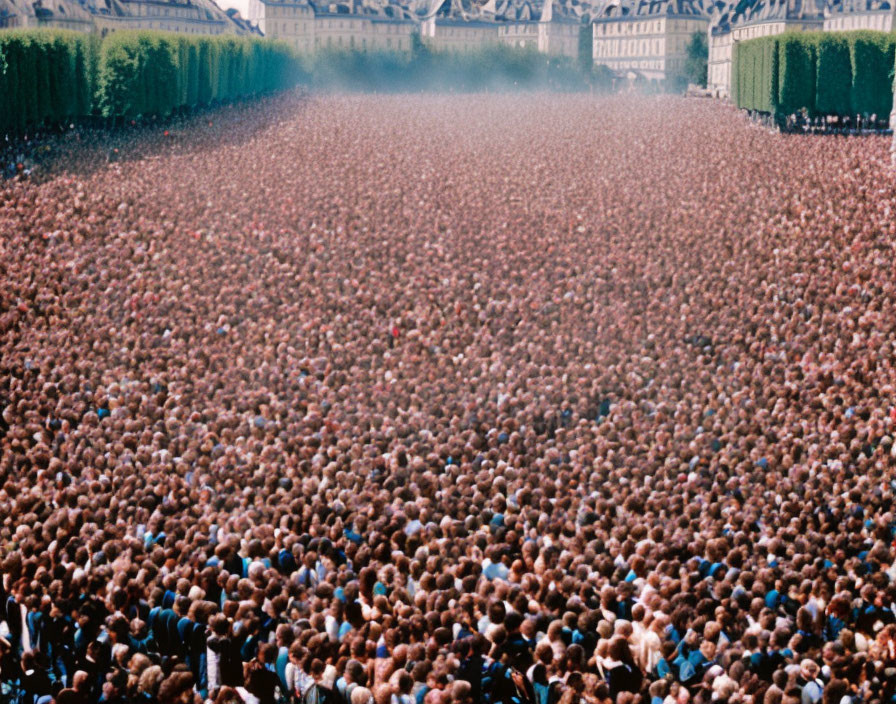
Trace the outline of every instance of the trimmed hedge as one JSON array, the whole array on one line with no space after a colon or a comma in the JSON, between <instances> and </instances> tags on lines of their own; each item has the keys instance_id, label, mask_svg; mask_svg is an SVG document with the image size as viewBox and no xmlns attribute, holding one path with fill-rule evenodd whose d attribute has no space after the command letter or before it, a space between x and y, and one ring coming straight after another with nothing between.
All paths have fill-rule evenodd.
<instances>
[{"instance_id":1,"label":"trimmed hedge","mask_svg":"<svg viewBox=\"0 0 896 704\"><path fill-rule=\"evenodd\" d=\"M778 45L778 93L777 106L779 111L788 114L796 113L806 106L816 105L816 62L817 44L814 40L804 41L798 34L786 34L781 36Z\"/></svg>"},{"instance_id":2,"label":"trimmed hedge","mask_svg":"<svg viewBox=\"0 0 896 704\"><path fill-rule=\"evenodd\" d=\"M735 62L733 74L737 83L736 98L738 106L751 110L762 112L773 112L777 103L779 54L778 37L766 37L735 44Z\"/></svg>"},{"instance_id":3,"label":"trimmed hedge","mask_svg":"<svg viewBox=\"0 0 896 704\"><path fill-rule=\"evenodd\" d=\"M841 33L807 32L803 33L788 33L749 40L735 45L732 90L734 100L739 107L781 117L805 109L812 115L888 115L893 105L893 73L896 56L896 34L872 31L857 31Z\"/></svg>"},{"instance_id":4,"label":"trimmed hedge","mask_svg":"<svg viewBox=\"0 0 896 704\"><path fill-rule=\"evenodd\" d=\"M45 123L63 123L88 113L93 89L93 71L88 56L95 48L95 43L89 35L62 31L31 31L11 30L0 32L0 133L23 131L30 126Z\"/></svg>"},{"instance_id":5,"label":"trimmed hedge","mask_svg":"<svg viewBox=\"0 0 896 704\"><path fill-rule=\"evenodd\" d=\"M101 41L94 36L74 32L39 30L12 30L0 32L0 133L21 133L33 127L64 123L93 114L109 117L132 117L140 115L167 115L178 109L206 105L217 100L232 100L295 86L300 74L298 59L286 44L269 40L239 37L194 37L180 34L146 31L113 33Z\"/></svg>"},{"instance_id":6,"label":"trimmed hedge","mask_svg":"<svg viewBox=\"0 0 896 704\"><path fill-rule=\"evenodd\" d=\"M141 31L113 33L104 41L100 52L97 104L104 116L166 115L178 109L208 104L217 100L232 100L283 89L295 84L298 74L297 60L287 45L277 42L229 36L200 38L177 34Z\"/></svg>"},{"instance_id":7,"label":"trimmed hedge","mask_svg":"<svg viewBox=\"0 0 896 704\"><path fill-rule=\"evenodd\" d=\"M850 105L853 76L851 61L850 44L846 33L830 33L824 41L816 42L816 101L813 112L824 115L833 115L844 114L845 107Z\"/></svg>"},{"instance_id":8,"label":"trimmed hedge","mask_svg":"<svg viewBox=\"0 0 896 704\"><path fill-rule=\"evenodd\" d=\"M890 113L893 102L892 74L894 67L894 50L896 46L893 34L865 31L854 33L850 38L850 53L852 72L851 109L853 114L863 114L883 116Z\"/></svg>"}]
</instances>

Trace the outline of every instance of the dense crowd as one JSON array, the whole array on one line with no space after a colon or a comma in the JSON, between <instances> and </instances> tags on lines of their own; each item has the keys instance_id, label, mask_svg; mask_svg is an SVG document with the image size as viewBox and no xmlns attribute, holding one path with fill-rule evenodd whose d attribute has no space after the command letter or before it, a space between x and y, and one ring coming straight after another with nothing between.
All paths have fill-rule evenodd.
<instances>
[{"instance_id":1,"label":"dense crowd","mask_svg":"<svg viewBox=\"0 0 896 704\"><path fill-rule=\"evenodd\" d=\"M876 704L896 701L896 473L896 368L896 193L886 139L773 134L718 103L679 99L529 96L279 98L115 137L73 132L40 146L41 160L0 184L0 700L24 704L322 703L333 704Z\"/></svg>"}]
</instances>

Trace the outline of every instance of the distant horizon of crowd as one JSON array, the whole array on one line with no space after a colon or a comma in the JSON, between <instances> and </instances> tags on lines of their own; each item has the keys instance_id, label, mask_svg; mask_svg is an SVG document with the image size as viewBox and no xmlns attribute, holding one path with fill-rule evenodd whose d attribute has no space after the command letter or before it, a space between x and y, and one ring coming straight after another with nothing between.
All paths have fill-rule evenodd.
<instances>
[{"instance_id":1,"label":"distant horizon of crowd","mask_svg":"<svg viewBox=\"0 0 896 704\"><path fill-rule=\"evenodd\" d=\"M896 279L896 197L887 138L814 139L755 128L744 115L717 103L668 97L345 95L272 98L110 136L79 128L33 142L43 152L0 184L0 598L0 703L32 704L896 704Z\"/></svg>"}]
</instances>

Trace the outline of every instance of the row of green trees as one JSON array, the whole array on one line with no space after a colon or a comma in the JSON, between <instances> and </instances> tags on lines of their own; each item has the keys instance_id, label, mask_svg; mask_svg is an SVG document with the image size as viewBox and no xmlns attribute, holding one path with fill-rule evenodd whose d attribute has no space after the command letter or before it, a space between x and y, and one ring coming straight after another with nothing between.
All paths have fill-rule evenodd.
<instances>
[{"instance_id":1,"label":"row of green trees","mask_svg":"<svg viewBox=\"0 0 896 704\"><path fill-rule=\"evenodd\" d=\"M876 115L881 118L889 114L893 103L893 75L896 52L896 34L872 31L857 31L840 33L789 33L749 40L735 45L732 72L732 96L738 107L779 116L790 115L805 109L813 116L836 115Z\"/></svg>"},{"instance_id":2,"label":"row of green trees","mask_svg":"<svg viewBox=\"0 0 896 704\"><path fill-rule=\"evenodd\" d=\"M0 133L19 132L30 126L48 122L59 123L89 114L93 105L93 77L96 71L97 41L88 35L57 31L7 31L0 33Z\"/></svg>"},{"instance_id":3,"label":"row of green trees","mask_svg":"<svg viewBox=\"0 0 896 704\"><path fill-rule=\"evenodd\" d=\"M17 30L0 33L0 133L20 132L38 125L63 123L90 115L110 117L131 117L139 115L168 115L176 110L280 90L294 85L300 76L298 60L286 44L273 41L239 37L194 37L178 34L148 31L115 33L101 40L94 36L71 32L38 30Z\"/></svg>"},{"instance_id":4,"label":"row of green trees","mask_svg":"<svg viewBox=\"0 0 896 704\"><path fill-rule=\"evenodd\" d=\"M415 34L410 53L387 51L324 51L300 59L285 43L237 37L199 37L149 31L115 33L105 38L71 32L38 30L0 32L0 133L20 133L35 126L66 123L90 115L117 118L170 114L183 108L191 108L287 88L301 82L322 89L390 91L441 90L464 91L542 89L569 91L613 89L614 72L591 61L591 25L582 25L577 58L541 55L534 47L521 48L494 43L468 53L436 52ZM700 82L705 78L705 40L693 76L680 83Z\"/></svg>"}]
</instances>

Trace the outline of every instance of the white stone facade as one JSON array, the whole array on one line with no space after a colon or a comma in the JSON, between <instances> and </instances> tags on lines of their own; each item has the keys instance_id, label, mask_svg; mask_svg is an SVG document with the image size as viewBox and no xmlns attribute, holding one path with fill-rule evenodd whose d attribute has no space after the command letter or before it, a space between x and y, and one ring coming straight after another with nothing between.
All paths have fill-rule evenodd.
<instances>
[{"instance_id":1,"label":"white stone facade","mask_svg":"<svg viewBox=\"0 0 896 704\"><path fill-rule=\"evenodd\" d=\"M891 4L890 0L831 0L825 11L824 22L824 31L832 31L875 30L888 32L893 30L893 17L894 9Z\"/></svg>"},{"instance_id":2,"label":"white stone facade","mask_svg":"<svg viewBox=\"0 0 896 704\"><path fill-rule=\"evenodd\" d=\"M248 21L256 25L265 36L285 41L304 54L326 49L363 51L372 50L411 51L413 32L419 32L420 36L433 50L460 53L475 51L489 44L502 44L523 48L531 48L547 54L577 57L581 21L552 10L554 0L547 0L543 6L540 18L534 20L530 6L504 8L500 15L488 7L475 16L467 15L439 1L422 13L409 5L392 4L381 7L369 2L362 5L316 5L306 0L250 0Z\"/></svg>"},{"instance_id":3,"label":"white stone facade","mask_svg":"<svg viewBox=\"0 0 896 704\"><path fill-rule=\"evenodd\" d=\"M238 16L226 13L211 0L88 0L81 2L74 0L41 0L37 3L27 0L0 0L0 28L46 28L93 32L103 35L116 31L148 29L198 35L243 34L252 31Z\"/></svg>"},{"instance_id":4,"label":"white stone facade","mask_svg":"<svg viewBox=\"0 0 896 704\"><path fill-rule=\"evenodd\" d=\"M713 17L708 33L708 88L715 96L728 100L731 96L733 56L734 45L738 42L759 37L777 35L787 31L814 31L824 29L825 0L756 0L738 13L729 8Z\"/></svg>"},{"instance_id":5,"label":"white stone facade","mask_svg":"<svg viewBox=\"0 0 896 704\"><path fill-rule=\"evenodd\" d=\"M648 80L665 81L683 70L687 55L687 47L695 33L707 32L709 17L703 11L701 6L689 3L669 2L665 3L637 3L628 12L613 10L593 20L593 58L595 64L604 65L620 74L633 74Z\"/></svg>"}]
</instances>

